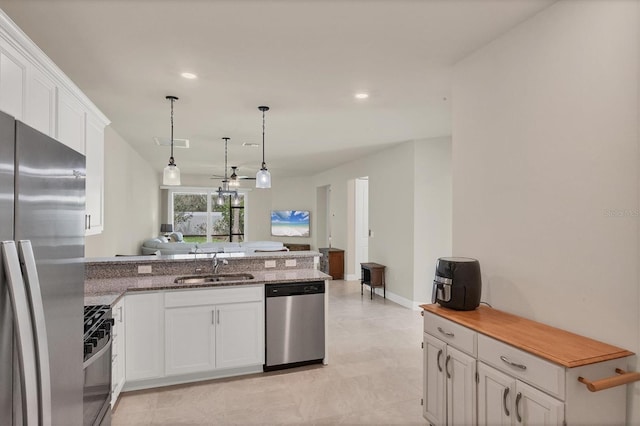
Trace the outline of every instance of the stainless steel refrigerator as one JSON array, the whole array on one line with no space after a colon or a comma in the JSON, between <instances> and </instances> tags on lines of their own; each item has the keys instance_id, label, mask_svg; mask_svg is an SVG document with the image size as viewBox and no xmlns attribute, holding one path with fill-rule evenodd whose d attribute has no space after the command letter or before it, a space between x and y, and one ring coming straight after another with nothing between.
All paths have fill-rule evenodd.
<instances>
[{"instance_id":1,"label":"stainless steel refrigerator","mask_svg":"<svg viewBox=\"0 0 640 426\"><path fill-rule=\"evenodd\" d=\"M21 255L19 268L26 282L29 312L25 313L19 306L13 309L19 294L13 294L9 285L15 281L5 278L11 268L5 255L14 243L2 243L3 251L0 260L0 426L51 424L64 426L81 425L83 421L83 300L84 266L85 160L84 156L5 114L0 112L0 241L29 240L33 249L32 268L37 271L41 304L41 310L29 288L31 280L25 270L29 268L29 254ZM21 246L28 249L28 243Z\"/></svg>"}]
</instances>

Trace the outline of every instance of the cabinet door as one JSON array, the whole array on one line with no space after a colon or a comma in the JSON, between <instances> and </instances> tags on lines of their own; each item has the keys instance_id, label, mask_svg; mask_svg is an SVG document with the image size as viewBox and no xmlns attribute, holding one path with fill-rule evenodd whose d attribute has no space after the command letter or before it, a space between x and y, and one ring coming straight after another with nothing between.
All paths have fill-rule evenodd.
<instances>
[{"instance_id":1,"label":"cabinet door","mask_svg":"<svg viewBox=\"0 0 640 426\"><path fill-rule=\"evenodd\" d=\"M437 426L442 425L446 425L446 385L444 367L446 355L446 344L443 342L425 333L424 336L423 359L424 376L423 381L423 415L429 423Z\"/></svg>"},{"instance_id":2,"label":"cabinet door","mask_svg":"<svg viewBox=\"0 0 640 426\"><path fill-rule=\"evenodd\" d=\"M515 412L518 424L526 425L545 426L559 426L563 425L564 419L564 403L518 380L516 384Z\"/></svg>"},{"instance_id":3,"label":"cabinet door","mask_svg":"<svg viewBox=\"0 0 640 426\"><path fill-rule=\"evenodd\" d=\"M104 127L102 123L87 114L85 150L86 160L86 210L87 218L85 235L92 235L103 232L103 212L104 188L103 184L104 164Z\"/></svg>"},{"instance_id":4,"label":"cabinet door","mask_svg":"<svg viewBox=\"0 0 640 426\"><path fill-rule=\"evenodd\" d=\"M125 383L125 351L124 300L121 300L112 307L112 316L114 320L114 325L112 329L112 340L113 344L112 349L112 393L111 406L114 406Z\"/></svg>"},{"instance_id":5,"label":"cabinet door","mask_svg":"<svg viewBox=\"0 0 640 426\"><path fill-rule=\"evenodd\" d=\"M447 425L471 425L476 424L476 383L475 379L476 371L476 359L448 345L446 349L447 354L444 367L447 378Z\"/></svg>"},{"instance_id":6,"label":"cabinet door","mask_svg":"<svg viewBox=\"0 0 640 426\"><path fill-rule=\"evenodd\" d=\"M28 62L26 58L15 49L4 39L0 37L0 110L10 115L19 120L24 121L24 113Z\"/></svg>"},{"instance_id":7,"label":"cabinet door","mask_svg":"<svg viewBox=\"0 0 640 426\"><path fill-rule=\"evenodd\" d=\"M125 337L126 353L125 367L127 380L137 380L157 378L164 376L164 293L127 294L125 298L125 304L126 316L125 321L126 333Z\"/></svg>"},{"instance_id":8,"label":"cabinet door","mask_svg":"<svg viewBox=\"0 0 640 426\"><path fill-rule=\"evenodd\" d=\"M216 312L214 307L210 305L204 306L194 306L170 308L165 310L166 352L166 374L170 375L191 373L211 370L215 369L215 322Z\"/></svg>"},{"instance_id":9,"label":"cabinet door","mask_svg":"<svg viewBox=\"0 0 640 426\"><path fill-rule=\"evenodd\" d=\"M28 78L25 123L32 127L49 136L55 138L56 134L56 94L57 92L55 82L43 72L39 70L35 65L29 68Z\"/></svg>"},{"instance_id":10,"label":"cabinet door","mask_svg":"<svg viewBox=\"0 0 640 426\"><path fill-rule=\"evenodd\" d=\"M64 89L59 89L58 94L57 111L58 115L57 126L57 139L62 143L83 154L85 153L85 113L84 109L79 101Z\"/></svg>"},{"instance_id":11,"label":"cabinet door","mask_svg":"<svg viewBox=\"0 0 640 426\"><path fill-rule=\"evenodd\" d=\"M228 368L264 364L264 315L262 302L247 302L245 303L225 304L217 306L216 331L216 368Z\"/></svg>"},{"instance_id":12,"label":"cabinet door","mask_svg":"<svg viewBox=\"0 0 640 426\"><path fill-rule=\"evenodd\" d=\"M495 426L509 426L514 425L516 416L514 411L515 391L516 380L513 378L479 361L478 366L479 381L478 386L478 425Z\"/></svg>"}]
</instances>

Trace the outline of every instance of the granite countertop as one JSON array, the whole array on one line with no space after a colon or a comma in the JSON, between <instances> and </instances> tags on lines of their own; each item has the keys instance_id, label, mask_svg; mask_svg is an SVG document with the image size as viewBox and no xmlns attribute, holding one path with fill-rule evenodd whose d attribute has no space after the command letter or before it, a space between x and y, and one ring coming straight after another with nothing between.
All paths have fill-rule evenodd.
<instances>
[{"instance_id":1,"label":"granite countertop","mask_svg":"<svg viewBox=\"0 0 640 426\"><path fill-rule=\"evenodd\" d=\"M315 269L292 269L290 270L258 271L246 271L255 277L250 280L226 281L202 284L174 284L177 275L166 275L92 279L85 280L85 290L84 305L113 305L127 292L140 291L177 290L199 288L209 288L227 286L247 285L324 280L331 277Z\"/></svg>"}]
</instances>

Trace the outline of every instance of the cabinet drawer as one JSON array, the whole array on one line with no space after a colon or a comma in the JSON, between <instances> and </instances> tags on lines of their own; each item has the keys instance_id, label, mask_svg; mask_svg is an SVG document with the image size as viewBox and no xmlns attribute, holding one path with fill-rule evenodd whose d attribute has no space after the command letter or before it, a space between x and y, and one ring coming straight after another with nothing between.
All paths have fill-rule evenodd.
<instances>
[{"instance_id":1,"label":"cabinet drawer","mask_svg":"<svg viewBox=\"0 0 640 426\"><path fill-rule=\"evenodd\" d=\"M504 372L536 387L543 391L563 400L565 397L565 372L563 367L545 360L521 350L481 334L478 337L478 358Z\"/></svg>"},{"instance_id":2,"label":"cabinet drawer","mask_svg":"<svg viewBox=\"0 0 640 426\"><path fill-rule=\"evenodd\" d=\"M172 291L166 292L165 297L165 307L195 306L204 305L212 305L224 303L236 303L256 301L263 301L263 286L242 287L238 286L212 289L203 289Z\"/></svg>"},{"instance_id":3,"label":"cabinet drawer","mask_svg":"<svg viewBox=\"0 0 640 426\"><path fill-rule=\"evenodd\" d=\"M477 354L477 333L472 330L436 315L425 311L424 316L424 331L439 339L468 354L474 356Z\"/></svg>"}]
</instances>

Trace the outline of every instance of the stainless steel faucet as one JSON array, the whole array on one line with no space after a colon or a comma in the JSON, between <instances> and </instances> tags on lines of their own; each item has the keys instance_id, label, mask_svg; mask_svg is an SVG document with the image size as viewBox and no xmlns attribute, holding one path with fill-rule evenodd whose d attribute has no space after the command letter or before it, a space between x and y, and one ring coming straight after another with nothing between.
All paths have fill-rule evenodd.
<instances>
[{"instance_id":1,"label":"stainless steel faucet","mask_svg":"<svg viewBox=\"0 0 640 426\"><path fill-rule=\"evenodd\" d=\"M219 261L217 257L218 252L217 254L217 252L213 254L213 273L216 274L217 274L218 269L219 265ZM228 265L228 263L227 259L221 259L221 263L225 265Z\"/></svg>"}]
</instances>

